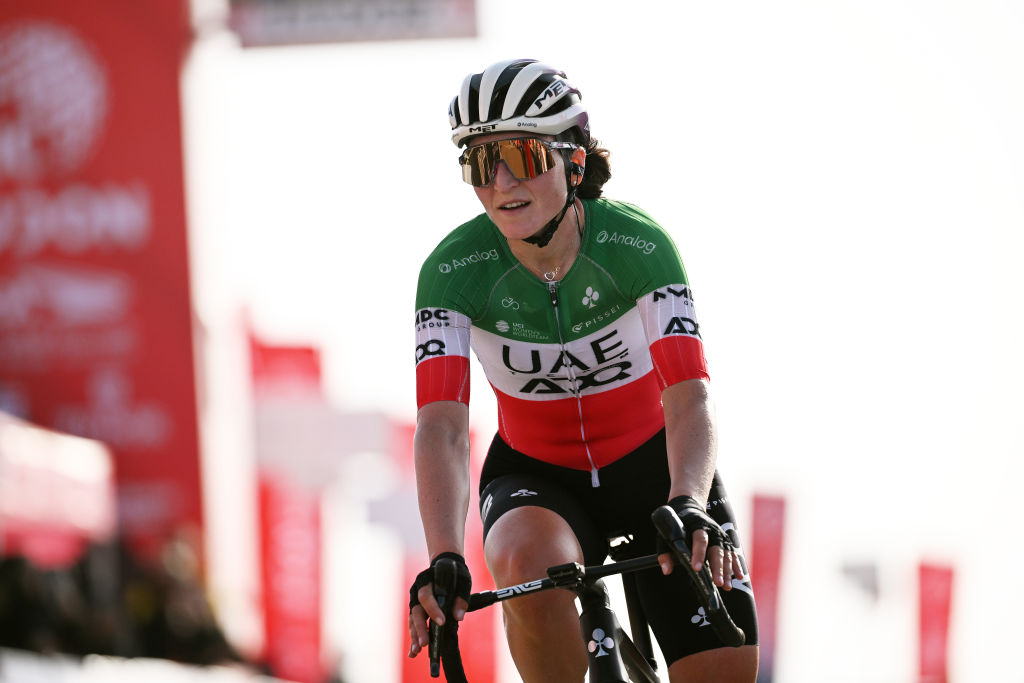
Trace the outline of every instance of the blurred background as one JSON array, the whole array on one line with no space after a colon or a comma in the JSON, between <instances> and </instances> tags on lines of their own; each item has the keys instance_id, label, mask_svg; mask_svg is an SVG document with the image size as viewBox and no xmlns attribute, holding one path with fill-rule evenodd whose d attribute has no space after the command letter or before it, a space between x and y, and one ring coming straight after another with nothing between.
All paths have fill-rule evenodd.
<instances>
[{"instance_id":1,"label":"blurred background","mask_svg":"<svg viewBox=\"0 0 1024 683\"><path fill-rule=\"evenodd\" d=\"M289 679L301 683L427 681L427 662L406 660L405 591L426 560L411 477L414 294L420 262L448 231L479 212L474 194L459 178L445 110L466 74L508 57L535 57L565 70L590 108L592 131L613 153L607 195L644 207L674 235L696 293L720 422L720 466L738 515L760 608L763 682L1024 681L1014 652L1024 600L1015 571L1024 559L1018 489L1024 477L1024 328L1017 302L1024 290L1024 5L997 0L677 3L460 0L5 0L0 7L0 682ZM471 681L513 681L496 609L471 615L463 634ZM473 459L477 467L496 425L493 395L474 365ZM491 587L476 546L469 549L476 590ZM479 522L471 511L469 545L479 546Z\"/></svg>"}]
</instances>

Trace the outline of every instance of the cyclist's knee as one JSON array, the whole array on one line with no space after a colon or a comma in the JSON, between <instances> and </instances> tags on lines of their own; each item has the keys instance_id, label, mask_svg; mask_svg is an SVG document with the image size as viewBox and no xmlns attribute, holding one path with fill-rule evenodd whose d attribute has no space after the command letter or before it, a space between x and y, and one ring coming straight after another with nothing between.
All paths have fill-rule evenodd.
<instances>
[{"instance_id":1,"label":"cyclist's knee","mask_svg":"<svg viewBox=\"0 0 1024 683\"><path fill-rule=\"evenodd\" d=\"M543 578L548 567L568 562L582 562L582 552L574 534L566 521L549 509L537 507L521 507L509 511L495 522L487 536L485 543L485 558L493 578L500 585L508 585Z\"/></svg>"},{"instance_id":2,"label":"cyclist's knee","mask_svg":"<svg viewBox=\"0 0 1024 683\"><path fill-rule=\"evenodd\" d=\"M759 648L755 645L747 645L737 648L725 647L699 652L676 661L669 667L670 681L716 680L725 683L753 683L757 677Z\"/></svg>"}]
</instances>

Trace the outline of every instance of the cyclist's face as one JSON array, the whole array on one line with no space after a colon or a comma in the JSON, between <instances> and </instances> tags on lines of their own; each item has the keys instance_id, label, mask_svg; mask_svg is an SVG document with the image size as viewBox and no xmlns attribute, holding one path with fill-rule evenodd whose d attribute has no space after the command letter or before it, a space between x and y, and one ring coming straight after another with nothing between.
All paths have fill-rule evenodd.
<instances>
[{"instance_id":1,"label":"cyclist's face","mask_svg":"<svg viewBox=\"0 0 1024 683\"><path fill-rule=\"evenodd\" d=\"M508 240L520 240L533 235L560 211L565 202L568 189L565 174L565 162L560 153L555 153L555 165L551 170L528 180L521 180L515 177L503 161L498 162L496 174L492 183L486 187L473 187L487 214ZM500 133L474 138L472 144L523 137L521 133ZM551 136L537 136L542 139L553 140Z\"/></svg>"}]
</instances>

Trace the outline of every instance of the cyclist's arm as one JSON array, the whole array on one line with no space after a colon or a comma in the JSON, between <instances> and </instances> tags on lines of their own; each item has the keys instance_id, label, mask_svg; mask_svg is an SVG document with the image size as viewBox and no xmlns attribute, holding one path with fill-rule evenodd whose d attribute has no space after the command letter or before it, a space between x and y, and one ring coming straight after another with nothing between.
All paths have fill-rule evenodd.
<instances>
[{"instance_id":1,"label":"cyclist's arm","mask_svg":"<svg viewBox=\"0 0 1024 683\"><path fill-rule=\"evenodd\" d=\"M665 417L671 480L670 498L686 495L706 504L715 471L716 457L715 427L707 381L708 373L690 288L680 270L677 283L649 292L637 299L637 307L649 345L652 362L662 391L662 401ZM682 265L676 261L675 266L680 269Z\"/></svg>"},{"instance_id":2,"label":"cyclist's arm","mask_svg":"<svg viewBox=\"0 0 1024 683\"><path fill-rule=\"evenodd\" d=\"M668 386L661 395L665 414L667 443L671 481L670 498L680 495L688 495L703 503L707 502L716 466L717 451L716 428L707 381L700 379L691 379Z\"/></svg>"},{"instance_id":3,"label":"cyclist's arm","mask_svg":"<svg viewBox=\"0 0 1024 683\"><path fill-rule=\"evenodd\" d=\"M671 480L670 499L680 495L691 496L702 505L706 505L715 470L717 457L717 436L712 402L707 381L703 379L690 379L670 385L663 390L662 399L665 413L668 462ZM706 556L710 563L714 582L728 591L731 587L731 577L743 578L741 566L732 552L724 552L720 546L714 546L709 553L707 532L701 531L694 534L692 553L694 569L698 571ZM671 559L667 555L663 557L663 571L671 567Z\"/></svg>"},{"instance_id":4,"label":"cyclist's arm","mask_svg":"<svg viewBox=\"0 0 1024 683\"><path fill-rule=\"evenodd\" d=\"M464 534L470 494L468 421L468 406L458 401L436 401L422 406L418 413L414 444L416 478L420 513L430 559L444 552L452 552L464 555ZM410 611L410 656L416 656L428 643L427 617L439 622L443 622L443 614L433 596L430 586L424 586L418 594L423 607ZM460 598L455 605L455 617L461 619L467 606Z\"/></svg>"},{"instance_id":5,"label":"cyclist's arm","mask_svg":"<svg viewBox=\"0 0 1024 683\"><path fill-rule=\"evenodd\" d=\"M436 401L425 405L418 411L414 445L416 477L419 505L429 556L433 558L444 551L464 554L464 532L469 502L470 482L468 422L468 405L454 401Z\"/></svg>"}]
</instances>

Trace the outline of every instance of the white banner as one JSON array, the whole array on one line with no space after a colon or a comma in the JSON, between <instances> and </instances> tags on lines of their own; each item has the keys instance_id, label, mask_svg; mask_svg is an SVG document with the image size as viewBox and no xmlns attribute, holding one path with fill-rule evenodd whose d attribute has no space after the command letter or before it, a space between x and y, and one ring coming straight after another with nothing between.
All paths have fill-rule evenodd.
<instances>
[{"instance_id":1,"label":"white banner","mask_svg":"<svg viewBox=\"0 0 1024 683\"><path fill-rule=\"evenodd\" d=\"M472 37L476 35L475 0L291 0L285 3L274 0L231 0L230 25L240 38L244 47L275 45L406 39Z\"/></svg>"}]
</instances>

